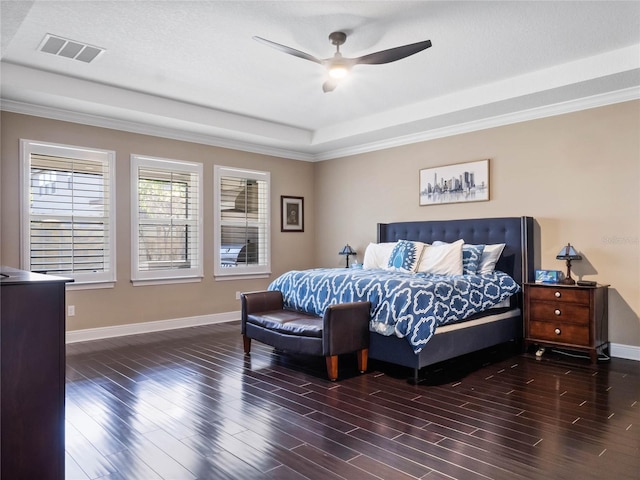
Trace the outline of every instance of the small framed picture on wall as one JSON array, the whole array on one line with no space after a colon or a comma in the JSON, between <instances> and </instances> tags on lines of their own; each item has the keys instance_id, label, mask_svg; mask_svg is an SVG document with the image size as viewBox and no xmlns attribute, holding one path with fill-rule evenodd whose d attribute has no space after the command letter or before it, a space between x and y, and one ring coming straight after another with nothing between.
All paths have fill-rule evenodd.
<instances>
[{"instance_id":1,"label":"small framed picture on wall","mask_svg":"<svg viewBox=\"0 0 640 480\"><path fill-rule=\"evenodd\" d=\"M304 197L285 196L281 196L281 232L304 232Z\"/></svg>"}]
</instances>

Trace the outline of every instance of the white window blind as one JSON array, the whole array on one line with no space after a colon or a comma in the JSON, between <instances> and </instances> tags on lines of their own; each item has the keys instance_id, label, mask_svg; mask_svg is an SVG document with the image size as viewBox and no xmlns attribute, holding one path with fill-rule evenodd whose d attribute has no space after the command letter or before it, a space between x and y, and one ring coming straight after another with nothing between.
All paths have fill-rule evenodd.
<instances>
[{"instance_id":1,"label":"white window blind","mask_svg":"<svg viewBox=\"0 0 640 480\"><path fill-rule=\"evenodd\" d=\"M152 158L132 154L132 207L132 232L134 232L132 246L132 280L137 281L202 277L202 188L202 164L181 161Z\"/></svg>"},{"instance_id":2,"label":"white window blind","mask_svg":"<svg viewBox=\"0 0 640 480\"><path fill-rule=\"evenodd\" d=\"M22 140L23 183L22 262L24 269L74 278L76 284L111 282L115 281L115 269L114 166L115 152Z\"/></svg>"},{"instance_id":3,"label":"white window blind","mask_svg":"<svg viewBox=\"0 0 640 480\"><path fill-rule=\"evenodd\" d=\"M254 171L215 166L216 185L214 198L216 215L215 254L215 265L214 272L216 276L261 275L270 274L270 176L268 172Z\"/></svg>"}]
</instances>

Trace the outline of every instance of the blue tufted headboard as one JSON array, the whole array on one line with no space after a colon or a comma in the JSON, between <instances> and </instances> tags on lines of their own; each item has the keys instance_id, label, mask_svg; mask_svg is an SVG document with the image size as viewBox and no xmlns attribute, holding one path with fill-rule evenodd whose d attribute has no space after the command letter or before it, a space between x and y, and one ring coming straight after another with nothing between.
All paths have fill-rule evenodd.
<instances>
[{"instance_id":1,"label":"blue tufted headboard","mask_svg":"<svg viewBox=\"0 0 640 480\"><path fill-rule=\"evenodd\" d=\"M505 217L501 218L490 218L455 220L416 221L388 223L378 223L378 242L393 242L403 239L431 243L437 240L451 242L462 239L467 243L476 244L485 244L506 243L505 248L495 268L506 273L520 283L534 280L534 219L530 217Z\"/></svg>"}]
</instances>

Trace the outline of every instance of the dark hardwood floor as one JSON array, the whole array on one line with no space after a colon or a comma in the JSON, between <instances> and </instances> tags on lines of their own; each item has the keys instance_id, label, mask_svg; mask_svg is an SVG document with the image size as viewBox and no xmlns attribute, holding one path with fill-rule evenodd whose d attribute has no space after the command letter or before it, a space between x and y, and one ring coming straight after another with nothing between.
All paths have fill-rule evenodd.
<instances>
[{"instance_id":1,"label":"dark hardwood floor","mask_svg":"<svg viewBox=\"0 0 640 480\"><path fill-rule=\"evenodd\" d=\"M500 349L427 369L425 381L415 387L405 382L410 372L373 361L367 374L357 374L355 357L341 357L339 382L328 382L323 358L288 356L254 340L250 358L243 354L239 322L67 345L66 432L66 479L324 479L640 479L640 364L618 358L595 366L586 361L551 353L538 360L533 354L511 355Z\"/></svg>"}]
</instances>

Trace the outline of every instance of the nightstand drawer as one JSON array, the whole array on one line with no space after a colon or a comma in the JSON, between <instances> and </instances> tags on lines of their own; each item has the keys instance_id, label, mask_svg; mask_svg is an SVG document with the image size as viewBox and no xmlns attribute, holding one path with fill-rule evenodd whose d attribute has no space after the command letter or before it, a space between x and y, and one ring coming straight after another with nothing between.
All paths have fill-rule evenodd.
<instances>
[{"instance_id":1,"label":"nightstand drawer","mask_svg":"<svg viewBox=\"0 0 640 480\"><path fill-rule=\"evenodd\" d=\"M558 302L534 302L529 305L529 317L531 321L563 322L564 323L568 322L581 325L588 326L590 319L590 310L588 306L583 306L575 304Z\"/></svg>"},{"instance_id":2,"label":"nightstand drawer","mask_svg":"<svg viewBox=\"0 0 640 480\"><path fill-rule=\"evenodd\" d=\"M581 326L562 323L529 321L529 336L544 341L548 341L552 342L588 346L590 345L589 332L588 326Z\"/></svg>"},{"instance_id":3,"label":"nightstand drawer","mask_svg":"<svg viewBox=\"0 0 640 480\"><path fill-rule=\"evenodd\" d=\"M528 294L532 300L551 301L553 300L565 302L589 305L590 293L587 289L564 288L542 287L530 287Z\"/></svg>"}]
</instances>

